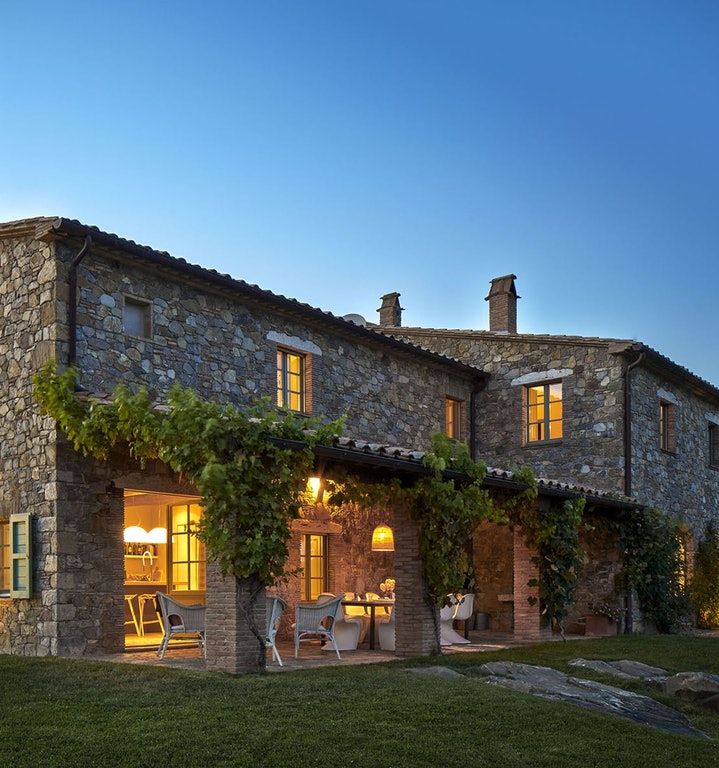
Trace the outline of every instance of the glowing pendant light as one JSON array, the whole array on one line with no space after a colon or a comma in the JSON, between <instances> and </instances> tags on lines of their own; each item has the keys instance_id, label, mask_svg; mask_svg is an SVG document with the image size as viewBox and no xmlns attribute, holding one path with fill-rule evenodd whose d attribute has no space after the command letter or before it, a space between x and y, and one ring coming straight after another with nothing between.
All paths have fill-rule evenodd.
<instances>
[{"instance_id":1,"label":"glowing pendant light","mask_svg":"<svg viewBox=\"0 0 719 768\"><path fill-rule=\"evenodd\" d=\"M124 528L124 543L146 543L148 540L148 534L146 530L140 526L135 525Z\"/></svg>"},{"instance_id":2,"label":"glowing pendant light","mask_svg":"<svg viewBox=\"0 0 719 768\"><path fill-rule=\"evenodd\" d=\"M372 543L371 550L377 552L393 552L395 548L394 543L394 538L392 529L386 525L378 525L374 530L372 536Z\"/></svg>"},{"instance_id":3,"label":"glowing pendant light","mask_svg":"<svg viewBox=\"0 0 719 768\"><path fill-rule=\"evenodd\" d=\"M148 532L146 542L154 544L167 544L167 528L163 527L155 527Z\"/></svg>"}]
</instances>

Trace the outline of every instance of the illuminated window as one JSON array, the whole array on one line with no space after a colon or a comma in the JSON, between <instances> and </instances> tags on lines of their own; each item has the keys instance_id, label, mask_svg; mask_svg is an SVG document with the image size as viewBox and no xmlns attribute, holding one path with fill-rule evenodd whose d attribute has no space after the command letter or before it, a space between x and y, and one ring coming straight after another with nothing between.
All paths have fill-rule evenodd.
<instances>
[{"instance_id":1,"label":"illuminated window","mask_svg":"<svg viewBox=\"0 0 719 768\"><path fill-rule=\"evenodd\" d=\"M123 311L123 331L129 335L144 338L151 338L151 304L148 302L125 296L124 300Z\"/></svg>"},{"instance_id":2,"label":"illuminated window","mask_svg":"<svg viewBox=\"0 0 719 768\"><path fill-rule=\"evenodd\" d=\"M462 401L448 397L445 400L445 434L452 439L461 440L461 423Z\"/></svg>"},{"instance_id":3,"label":"illuminated window","mask_svg":"<svg viewBox=\"0 0 719 768\"><path fill-rule=\"evenodd\" d=\"M676 409L673 404L665 401L660 401L660 446L663 451L672 453L676 453L677 448L676 441Z\"/></svg>"},{"instance_id":4,"label":"illuminated window","mask_svg":"<svg viewBox=\"0 0 719 768\"><path fill-rule=\"evenodd\" d=\"M328 536L318 534L303 534L300 541L300 566L302 570L302 589L301 599L305 601L314 601L322 593L328 591Z\"/></svg>"},{"instance_id":5,"label":"illuminated window","mask_svg":"<svg viewBox=\"0 0 719 768\"><path fill-rule=\"evenodd\" d=\"M283 349L277 349L277 406L300 412L305 412L305 356Z\"/></svg>"},{"instance_id":6,"label":"illuminated window","mask_svg":"<svg viewBox=\"0 0 719 768\"><path fill-rule=\"evenodd\" d=\"M710 463L711 467L719 468L719 425L710 424L709 429L709 441Z\"/></svg>"},{"instance_id":7,"label":"illuminated window","mask_svg":"<svg viewBox=\"0 0 719 768\"><path fill-rule=\"evenodd\" d=\"M10 551L9 524L6 520L0 523L0 595L9 595L10 591L10 564L11 558Z\"/></svg>"},{"instance_id":8,"label":"illuminated window","mask_svg":"<svg viewBox=\"0 0 719 768\"><path fill-rule=\"evenodd\" d=\"M205 591L205 546L197 537L194 532L201 518L202 512L201 505L194 503L173 505L171 511L171 590L176 591Z\"/></svg>"},{"instance_id":9,"label":"illuminated window","mask_svg":"<svg viewBox=\"0 0 719 768\"><path fill-rule=\"evenodd\" d=\"M551 383L540 385L534 385L526 388L527 415L527 429L526 438L528 443L545 442L561 439L563 435L563 416L562 383Z\"/></svg>"}]
</instances>

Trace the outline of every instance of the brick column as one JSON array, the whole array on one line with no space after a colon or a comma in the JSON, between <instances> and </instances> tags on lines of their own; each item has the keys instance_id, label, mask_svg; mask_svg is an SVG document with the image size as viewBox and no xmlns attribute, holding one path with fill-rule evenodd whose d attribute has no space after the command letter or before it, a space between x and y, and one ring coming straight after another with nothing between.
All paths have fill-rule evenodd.
<instances>
[{"instance_id":1,"label":"brick column","mask_svg":"<svg viewBox=\"0 0 719 768\"><path fill-rule=\"evenodd\" d=\"M538 587L528 587L528 581L539 578L538 568L532 560L536 555L536 550L530 548L527 544L523 531L515 525L513 529L513 557L514 561L513 576L514 610L514 635L515 639L526 641L537 641L541 639L539 595ZM538 601L534 605L530 605L529 598L534 598Z\"/></svg>"},{"instance_id":2,"label":"brick column","mask_svg":"<svg viewBox=\"0 0 719 768\"><path fill-rule=\"evenodd\" d=\"M396 586L395 618L396 646L396 655L401 656L427 655L438 651L432 608L425 601L425 584L423 576L423 565L419 552L418 525L404 510L397 510L394 515L393 526L395 545L394 562Z\"/></svg>"},{"instance_id":3,"label":"brick column","mask_svg":"<svg viewBox=\"0 0 719 768\"><path fill-rule=\"evenodd\" d=\"M265 665L259 663L258 643L247 622L243 608L247 604L256 585L254 581L223 577L215 563L207 563L206 615L207 647L207 668L234 673L257 671ZM253 615L255 624L262 632L266 622L266 606L264 589L262 590L254 607Z\"/></svg>"}]
</instances>

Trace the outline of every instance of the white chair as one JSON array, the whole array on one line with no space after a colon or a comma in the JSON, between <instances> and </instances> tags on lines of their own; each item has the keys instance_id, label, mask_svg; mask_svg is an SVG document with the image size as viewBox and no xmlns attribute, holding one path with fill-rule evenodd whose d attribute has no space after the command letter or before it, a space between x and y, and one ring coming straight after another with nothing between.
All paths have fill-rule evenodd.
<instances>
[{"instance_id":1,"label":"white chair","mask_svg":"<svg viewBox=\"0 0 719 768\"><path fill-rule=\"evenodd\" d=\"M370 625L370 618L367 613L367 609L361 606L348 606L344 605L344 621L355 620L359 620L361 627L359 644L365 641ZM345 600L353 600L355 597L354 593L348 592L344 593Z\"/></svg>"},{"instance_id":2,"label":"white chair","mask_svg":"<svg viewBox=\"0 0 719 768\"><path fill-rule=\"evenodd\" d=\"M186 605L175 600L163 593L157 591L156 595L158 611L161 617L164 635L157 654L161 660L168 647L170 639L182 636L192 636L197 637L203 656L206 657L206 644L205 640L206 626L205 616L206 610L205 606L200 604Z\"/></svg>"},{"instance_id":3,"label":"white chair","mask_svg":"<svg viewBox=\"0 0 719 768\"><path fill-rule=\"evenodd\" d=\"M444 606L440 609L440 645L445 646L456 644L468 644L470 641L454 630L453 625L454 621L459 618L470 618L473 608L474 594L469 595L461 596L459 601L455 595L449 595L450 603ZM463 613L459 614L462 608Z\"/></svg>"},{"instance_id":4,"label":"white chair","mask_svg":"<svg viewBox=\"0 0 719 768\"><path fill-rule=\"evenodd\" d=\"M346 613L346 606L341 605L342 612L338 614L334 629L335 638L337 646L341 651L349 651L357 649L364 624L363 619L358 616L351 616ZM318 604L325 603L337 599L333 593L321 593L317 599ZM322 646L322 650L328 651L332 648L326 644ZM339 596L340 601L345 600L344 596Z\"/></svg>"},{"instance_id":5,"label":"white chair","mask_svg":"<svg viewBox=\"0 0 719 768\"><path fill-rule=\"evenodd\" d=\"M281 668L283 665L282 659L276 646L276 637L283 612L287 607L287 603L281 598L277 596L266 596L266 614L267 618L265 642L268 647L271 648L273 657L278 663Z\"/></svg>"},{"instance_id":6,"label":"white chair","mask_svg":"<svg viewBox=\"0 0 719 768\"><path fill-rule=\"evenodd\" d=\"M377 632L381 651L395 651L395 611L393 610L389 616L388 621L381 622L377 627Z\"/></svg>"},{"instance_id":7,"label":"white chair","mask_svg":"<svg viewBox=\"0 0 719 768\"><path fill-rule=\"evenodd\" d=\"M342 596L322 602L318 602L312 605L304 604L298 604L295 609L294 639L295 651L295 657L297 659L300 643L303 639L316 638L328 640L337 654L338 659L341 659L336 636L336 629L343 616ZM359 636L359 626L354 624L357 637Z\"/></svg>"}]
</instances>

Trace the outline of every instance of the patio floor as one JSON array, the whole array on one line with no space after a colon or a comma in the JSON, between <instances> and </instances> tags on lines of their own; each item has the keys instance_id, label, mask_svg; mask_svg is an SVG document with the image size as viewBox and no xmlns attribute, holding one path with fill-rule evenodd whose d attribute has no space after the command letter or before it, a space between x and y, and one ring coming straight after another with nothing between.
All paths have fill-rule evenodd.
<instances>
[{"instance_id":1,"label":"patio floor","mask_svg":"<svg viewBox=\"0 0 719 768\"><path fill-rule=\"evenodd\" d=\"M282 668L268 656L267 670L271 672L280 672L323 667L383 663L399 659L391 652L361 648L355 651L342 651L339 661L334 652L322 650L318 642L302 642L298 659L294 659L294 648L291 641L278 642L279 651L284 663ZM163 660L159 660L154 649L138 649L108 656L102 659L123 663L145 664L202 671L206 667L196 644L185 643L181 645L171 645ZM533 644L529 642L516 640L511 633L500 633L488 631L475 631L470 633L470 643L466 645L455 645L443 649L444 653L486 652ZM586 639L582 636L568 636L568 639ZM560 636L555 636L550 639L561 641Z\"/></svg>"}]
</instances>

